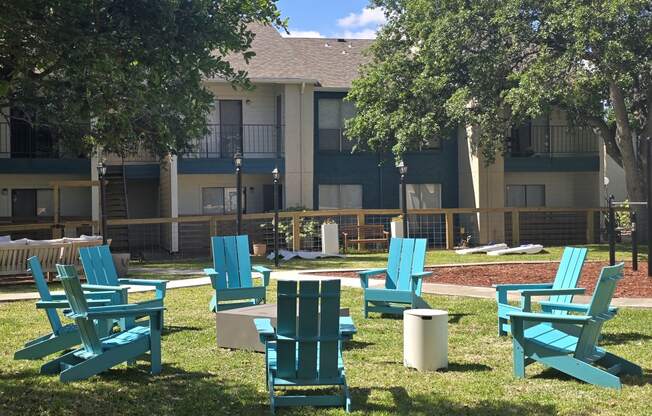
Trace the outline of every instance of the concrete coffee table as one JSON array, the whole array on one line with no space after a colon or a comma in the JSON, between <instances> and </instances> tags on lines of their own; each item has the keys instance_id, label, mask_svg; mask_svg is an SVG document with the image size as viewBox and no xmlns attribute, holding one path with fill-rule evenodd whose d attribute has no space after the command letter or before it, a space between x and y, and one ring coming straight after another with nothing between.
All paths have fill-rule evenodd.
<instances>
[{"instance_id":1,"label":"concrete coffee table","mask_svg":"<svg viewBox=\"0 0 652 416\"><path fill-rule=\"evenodd\" d=\"M260 342L253 320L256 318L270 318L272 326L276 327L276 318L277 304L263 304L259 305L217 312L216 316L217 346L225 348L250 350L264 352L264 344ZM340 308L340 316L349 316L349 308Z\"/></svg>"}]
</instances>

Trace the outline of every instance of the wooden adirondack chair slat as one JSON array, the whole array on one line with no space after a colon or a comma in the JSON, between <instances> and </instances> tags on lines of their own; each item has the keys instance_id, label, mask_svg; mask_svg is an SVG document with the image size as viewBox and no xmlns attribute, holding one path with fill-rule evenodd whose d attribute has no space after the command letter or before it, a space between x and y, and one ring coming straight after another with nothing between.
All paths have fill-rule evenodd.
<instances>
[{"instance_id":1,"label":"wooden adirondack chair slat","mask_svg":"<svg viewBox=\"0 0 652 416\"><path fill-rule=\"evenodd\" d=\"M364 271L359 273L364 293L364 304L363 311L366 318L369 312L375 312L395 314L402 314L406 308L423 307L429 307L421 298L421 280L423 276L427 243L426 239L393 238L390 242L390 246L387 269L384 273L385 277L385 285L384 289L368 287L368 273L377 273L377 271Z\"/></svg>"},{"instance_id":2,"label":"wooden adirondack chair slat","mask_svg":"<svg viewBox=\"0 0 652 416\"><path fill-rule=\"evenodd\" d=\"M551 314L515 312L510 314L513 338L513 347L514 373L517 378L525 378L525 367L533 362L538 362L563 372L582 381L606 387L621 388L620 374L642 376L642 370L638 365L609 353L597 345L604 322L616 315L609 307L618 281L622 278L624 265L620 264L603 268L588 308L582 316L563 316ZM566 323L574 325L552 325L555 323Z\"/></svg>"},{"instance_id":3,"label":"wooden adirondack chair slat","mask_svg":"<svg viewBox=\"0 0 652 416\"><path fill-rule=\"evenodd\" d=\"M266 346L266 363L270 405L273 413L276 407L301 405L320 406L345 406L348 413L351 403L345 376L342 357L341 342L354 334L355 328L350 317L339 318L340 292L340 280L329 281L280 281L278 285L277 328L273 330L269 319L254 319L257 329ZM326 386L328 385L341 386L343 393L334 395L276 395L275 388L281 386Z\"/></svg>"},{"instance_id":4,"label":"wooden adirondack chair slat","mask_svg":"<svg viewBox=\"0 0 652 416\"><path fill-rule=\"evenodd\" d=\"M265 302L266 296L266 287L271 271L261 266L253 266L264 275L262 286L255 286L251 276L252 268L249 252L248 236L242 235L240 236L212 237L211 242L213 261L213 269L205 269L204 271L211 279L212 285L215 292L209 305L210 310L215 312L228 309L254 305Z\"/></svg>"}]
</instances>

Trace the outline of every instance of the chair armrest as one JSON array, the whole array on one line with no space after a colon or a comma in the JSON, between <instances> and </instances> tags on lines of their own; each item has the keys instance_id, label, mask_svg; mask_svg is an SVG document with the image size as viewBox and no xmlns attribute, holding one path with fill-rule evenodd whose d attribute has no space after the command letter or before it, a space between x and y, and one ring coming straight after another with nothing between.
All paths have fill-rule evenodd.
<instances>
[{"instance_id":1,"label":"chair armrest","mask_svg":"<svg viewBox=\"0 0 652 416\"><path fill-rule=\"evenodd\" d=\"M271 320L267 318L257 318L253 320L261 342L265 343L275 338L275 330L271 324Z\"/></svg>"},{"instance_id":2,"label":"chair armrest","mask_svg":"<svg viewBox=\"0 0 652 416\"><path fill-rule=\"evenodd\" d=\"M550 323L581 324L589 321L593 318L590 316L562 315L555 315L543 313L519 312L508 313L510 320L519 321L525 321L541 323Z\"/></svg>"},{"instance_id":3,"label":"chair armrest","mask_svg":"<svg viewBox=\"0 0 652 416\"><path fill-rule=\"evenodd\" d=\"M500 304L508 304L508 295L507 297L509 291L515 291L531 289L531 290L538 289L545 289L552 288L553 283L536 283L534 284L500 284L492 286L496 289L497 302Z\"/></svg>"},{"instance_id":4,"label":"chair armrest","mask_svg":"<svg viewBox=\"0 0 652 416\"><path fill-rule=\"evenodd\" d=\"M141 286L154 286L156 293L155 295L157 299L161 299L165 297L166 290L167 280L141 279L121 278L117 280L122 284L134 285Z\"/></svg>"},{"instance_id":5,"label":"chair armrest","mask_svg":"<svg viewBox=\"0 0 652 416\"><path fill-rule=\"evenodd\" d=\"M351 316L341 316L339 319L339 329L340 335L347 339L347 340L351 338L357 331Z\"/></svg>"},{"instance_id":6,"label":"chair armrest","mask_svg":"<svg viewBox=\"0 0 652 416\"><path fill-rule=\"evenodd\" d=\"M432 274L432 272L428 271L423 271L425 272L412 273L412 278L416 280L421 278L426 277Z\"/></svg>"},{"instance_id":7,"label":"chair armrest","mask_svg":"<svg viewBox=\"0 0 652 416\"><path fill-rule=\"evenodd\" d=\"M158 288L160 287L165 288L169 280L143 279L121 278L117 280L122 284L132 285L149 286L154 286Z\"/></svg>"},{"instance_id":8,"label":"chair armrest","mask_svg":"<svg viewBox=\"0 0 652 416\"><path fill-rule=\"evenodd\" d=\"M36 309L69 309L70 307L68 300L55 300L53 301L36 301ZM112 299L89 299L86 304L92 305L96 305L100 306L110 304Z\"/></svg>"},{"instance_id":9,"label":"chair armrest","mask_svg":"<svg viewBox=\"0 0 652 416\"><path fill-rule=\"evenodd\" d=\"M82 284L82 289L86 291L110 291L121 292L125 290L126 290L126 288L119 286L100 285L86 284Z\"/></svg>"},{"instance_id":10,"label":"chair armrest","mask_svg":"<svg viewBox=\"0 0 652 416\"><path fill-rule=\"evenodd\" d=\"M538 296L565 295L585 294L585 288L569 288L567 289L530 289L524 290L520 292L522 300L522 307L523 311L528 312L531 310L531 297Z\"/></svg>"},{"instance_id":11,"label":"chair armrest","mask_svg":"<svg viewBox=\"0 0 652 416\"><path fill-rule=\"evenodd\" d=\"M253 271L260 273L263 275L263 284L265 287L269 285L271 270L263 266L259 265L253 265L252 268Z\"/></svg>"},{"instance_id":12,"label":"chair armrest","mask_svg":"<svg viewBox=\"0 0 652 416\"><path fill-rule=\"evenodd\" d=\"M151 308L144 308L124 308L120 310L110 310L98 311L99 308L89 311L86 315L87 318L92 319L114 319L126 317L137 317L145 315L152 316L159 314L164 311L165 308L161 307ZM72 318L76 315L71 315ZM120 306L119 304L114 306Z\"/></svg>"},{"instance_id":13,"label":"chair armrest","mask_svg":"<svg viewBox=\"0 0 652 416\"><path fill-rule=\"evenodd\" d=\"M542 301L538 303L546 311L557 310L561 310L575 312L587 312L590 307L590 304L563 303L546 301ZM618 308L614 307L610 307L608 312L615 314L618 312Z\"/></svg>"},{"instance_id":14,"label":"chair armrest","mask_svg":"<svg viewBox=\"0 0 652 416\"><path fill-rule=\"evenodd\" d=\"M365 277L377 275L382 274L387 272L387 268L382 268L384 269L372 269L358 272L359 277Z\"/></svg>"}]
</instances>

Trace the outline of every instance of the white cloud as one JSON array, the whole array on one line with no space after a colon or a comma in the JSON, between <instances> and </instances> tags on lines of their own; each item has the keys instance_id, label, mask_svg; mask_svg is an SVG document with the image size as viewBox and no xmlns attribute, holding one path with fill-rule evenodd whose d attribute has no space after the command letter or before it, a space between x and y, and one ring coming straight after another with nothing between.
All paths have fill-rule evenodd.
<instances>
[{"instance_id":1,"label":"white cloud","mask_svg":"<svg viewBox=\"0 0 652 416\"><path fill-rule=\"evenodd\" d=\"M336 37L340 38L357 39L375 39L377 36L377 28L369 28L356 31L349 31L349 30L339 33Z\"/></svg>"},{"instance_id":2,"label":"white cloud","mask_svg":"<svg viewBox=\"0 0 652 416\"><path fill-rule=\"evenodd\" d=\"M365 8L359 13L350 13L348 16L338 19L337 23L339 27L348 28L361 28L373 25L381 25L385 23L386 19L382 9L380 8Z\"/></svg>"},{"instance_id":3,"label":"white cloud","mask_svg":"<svg viewBox=\"0 0 652 416\"><path fill-rule=\"evenodd\" d=\"M285 31L281 31L281 35L284 37L291 37L312 38L320 38L324 37L320 32L312 30L297 30L289 29L290 34L283 32Z\"/></svg>"}]
</instances>

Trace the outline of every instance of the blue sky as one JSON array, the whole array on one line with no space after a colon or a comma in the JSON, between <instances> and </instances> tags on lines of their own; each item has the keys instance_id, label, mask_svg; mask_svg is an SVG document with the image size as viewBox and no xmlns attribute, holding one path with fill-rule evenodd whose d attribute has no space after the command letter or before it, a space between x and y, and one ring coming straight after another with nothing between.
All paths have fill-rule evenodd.
<instances>
[{"instance_id":1,"label":"blue sky","mask_svg":"<svg viewBox=\"0 0 652 416\"><path fill-rule=\"evenodd\" d=\"M279 0L277 5L281 12L283 17L289 18L290 36L305 37L335 37L358 38L373 38L378 27L385 19L380 9L371 9L368 5L368 0Z\"/></svg>"}]
</instances>

